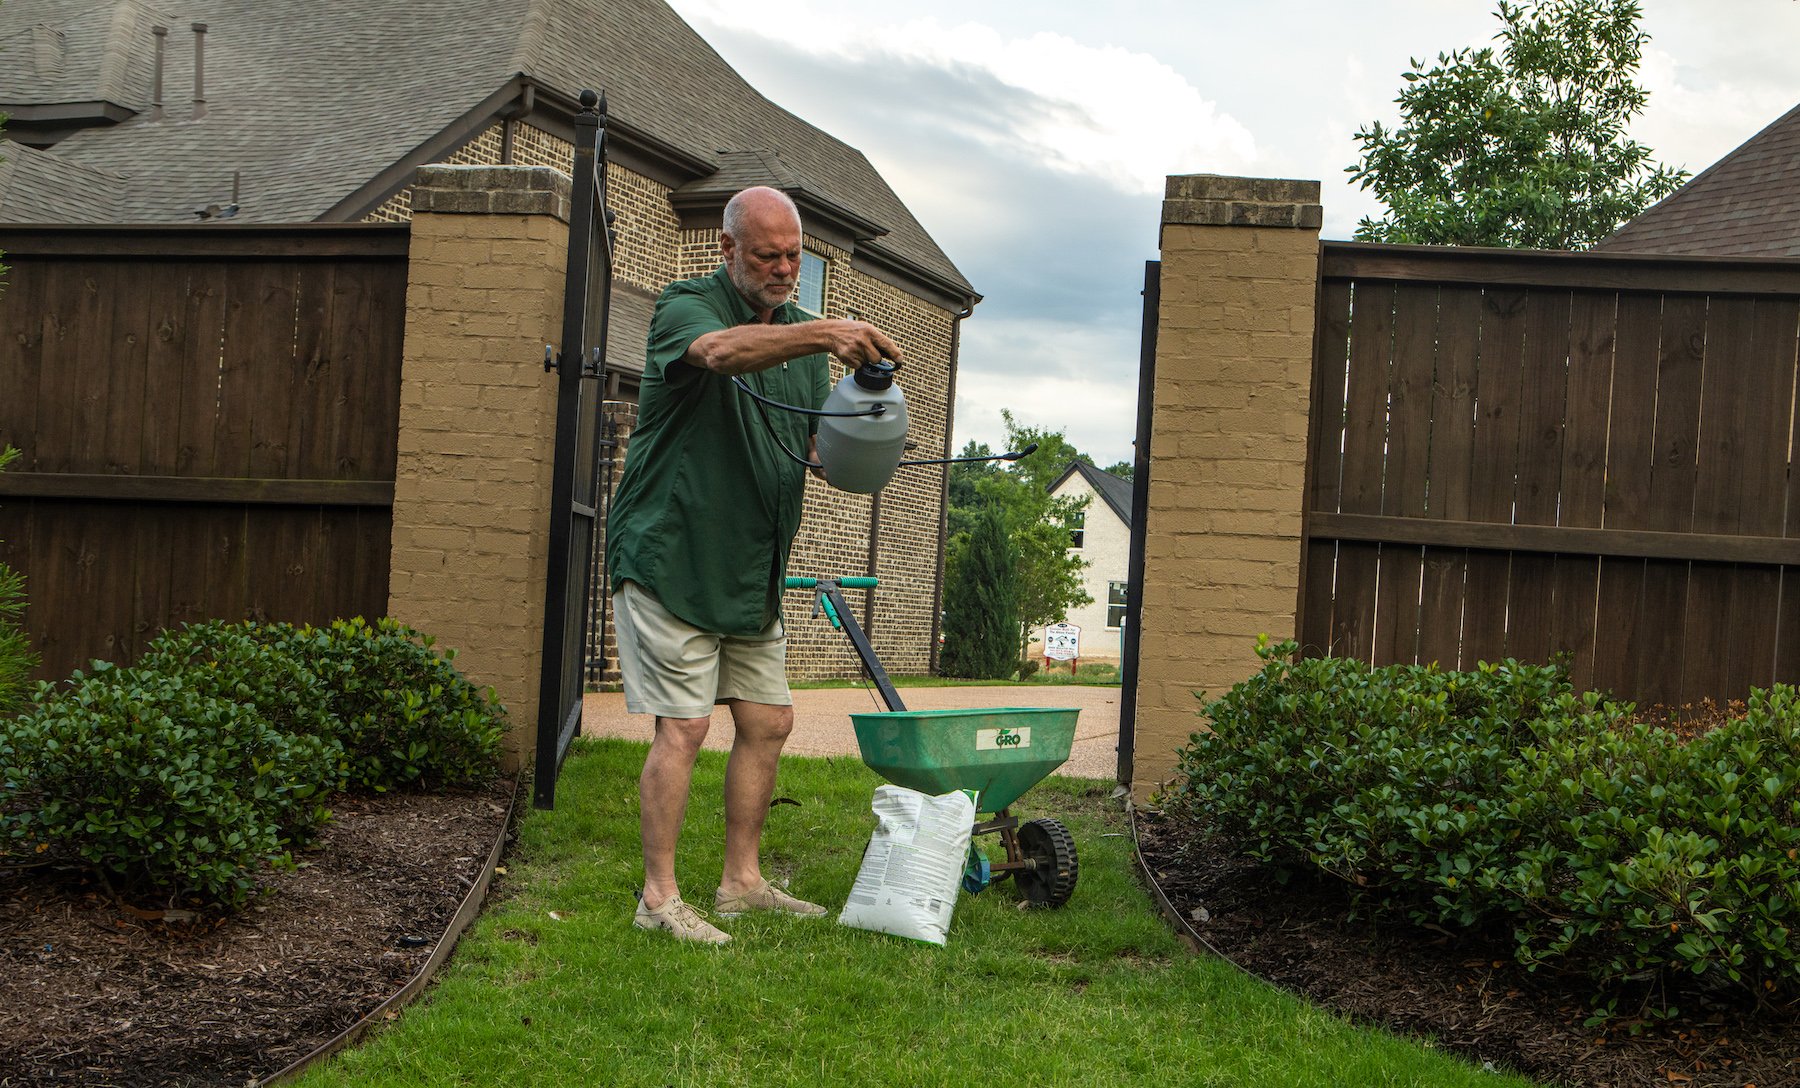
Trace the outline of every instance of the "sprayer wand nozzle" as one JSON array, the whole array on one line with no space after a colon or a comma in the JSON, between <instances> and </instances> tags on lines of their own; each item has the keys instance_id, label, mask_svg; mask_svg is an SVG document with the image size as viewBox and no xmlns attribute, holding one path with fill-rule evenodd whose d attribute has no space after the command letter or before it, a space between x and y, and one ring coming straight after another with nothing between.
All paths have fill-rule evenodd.
<instances>
[{"instance_id":1,"label":"sprayer wand nozzle","mask_svg":"<svg viewBox=\"0 0 1800 1088\"><path fill-rule=\"evenodd\" d=\"M1038 443L1033 442L1021 450L995 455L961 457L942 459L916 460L901 460L898 466L924 466L1002 460L1011 462L1016 461L1038 450Z\"/></svg>"}]
</instances>

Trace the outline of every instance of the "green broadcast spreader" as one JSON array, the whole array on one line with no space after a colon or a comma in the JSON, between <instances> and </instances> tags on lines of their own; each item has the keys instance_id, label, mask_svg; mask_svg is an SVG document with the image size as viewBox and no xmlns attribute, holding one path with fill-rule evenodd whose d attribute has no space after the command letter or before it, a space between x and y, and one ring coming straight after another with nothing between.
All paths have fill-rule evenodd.
<instances>
[{"instance_id":1,"label":"green broadcast spreader","mask_svg":"<svg viewBox=\"0 0 1800 1088\"><path fill-rule=\"evenodd\" d=\"M872 577L813 578L788 577L786 588L816 590L815 615L820 610L848 638L889 711L850 714L864 764L894 784L933 795L968 789L976 792L978 812L992 817L975 823L973 835L999 834L1006 859L992 861L978 843L972 845L962 884L976 894L995 880L1011 876L1023 899L1032 906L1061 907L1072 895L1080 868L1073 838L1060 821L1046 817L1022 823L1008 810L1026 791L1069 759L1079 708L1003 708L907 710L842 595L842 590L875 588L879 581Z\"/></svg>"}]
</instances>

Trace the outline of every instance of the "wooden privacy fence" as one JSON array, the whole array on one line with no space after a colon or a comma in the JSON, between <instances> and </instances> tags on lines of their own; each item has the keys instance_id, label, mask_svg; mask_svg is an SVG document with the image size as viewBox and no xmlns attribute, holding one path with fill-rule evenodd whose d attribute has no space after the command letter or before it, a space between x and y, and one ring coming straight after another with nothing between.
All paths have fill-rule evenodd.
<instances>
[{"instance_id":1,"label":"wooden privacy fence","mask_svg":"<svg viewBox=\"0 0 1800 1088\"><path fill-rule=\"evenodd\" d=\"M0 440L23 454L0 478L0 557L28 578L27 633L44 660L39 675L58 677L96 657L127 662L160 628L212 618L317 621L386 612L408 236L405 227L209 227L0 228L0 250L11 270L0 293Z\"/></svg>"},{"instance_id":2,"label":"wooden privacy fence","mask_svg":"<svg viewBox=\"0 0 1800 1088\"><path fill-rule=\"evenodd\" d=\"M1800 681L1800 501L1793 472L1800 262L1526 253L1326 243L1322 250L1299 632L1306 652L1464 668L1506 657L1542 662L1566 653L1578 688L1603 689L1645 705L1742 698L1752 686Z\"/></svg>"}]
</instances>

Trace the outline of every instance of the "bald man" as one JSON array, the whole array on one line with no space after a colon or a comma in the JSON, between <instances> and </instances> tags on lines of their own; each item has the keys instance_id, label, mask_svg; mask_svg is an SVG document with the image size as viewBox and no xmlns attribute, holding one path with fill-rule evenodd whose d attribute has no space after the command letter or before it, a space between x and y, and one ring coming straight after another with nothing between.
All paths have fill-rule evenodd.
<instances>
[{"instance_id":1,"label":"bald man","mask_svg":"<svg viewBox=\"0 0 1800 1088\"><path fill-rule=\"evenodd\" d=\"M868 322L812 318L792 303L802 258L802 222L790 197L761 186L737 193L725 208L720 240L722 265L711 275L670 285L658 299L648 341L637 424L608 521L607 552L627 709L656 716L654 737L640 780L640 822L645 874L633 924L702 943L723 944L731 939L679 895L675 859L695 764L716 704L727 706L735 729L725 780L725 853L713 909L722 918L759 910L816 918L826 911L766 881L760 869L760 847L780 754L793 725L781 609L786 563L800 520L806 470L781 448L816 458L817 417L773 410L764 414L731 383L737 375L770 400L817 410L830 392L829 352L851 368L883 358L902 362L900 348Z\"/></svg>"}]
</instances>

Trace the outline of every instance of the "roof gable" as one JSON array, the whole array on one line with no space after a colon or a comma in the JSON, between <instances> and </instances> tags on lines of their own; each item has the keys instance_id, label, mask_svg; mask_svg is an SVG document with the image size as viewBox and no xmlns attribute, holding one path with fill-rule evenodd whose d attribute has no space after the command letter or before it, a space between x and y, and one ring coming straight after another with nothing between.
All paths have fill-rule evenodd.
<instances>
[{"instance_id":1,"label":"roof gable","mask_svg":"<svg viewBox=\"0 0 1800 1088\"><path fill-rule=\"evenodd\" d=\"M20 218L63 213L73 206L95 221L103 221L116 215L116 198L123 186L123 179L118 175L69 162L49 153L0 139L0 194L5 194L7 210L19 212Z\"/></svg>"},{"instance_id":2,"label":"roof gable","mask_svg":"<svg viewBox=\"0 0 1800 1088\"><path fill-rule=\"evenodd\" d=\"M10 115L9 127L15 139L42 144L85 126L119 123L147 107L151 96L153 54L139 46L150 38L152 26L168 20L141 0L90 0L75 4L53 0L11 0L0 11L0 112Z\"/></svg>"},{"instance_id":3,"label":"roof gable","mask_svg":"<svg viewBox=\"0 0 1800 1088\"><path fill-rule=\"evenodd\" d=\"M1131 481L1104 471L1082 461L1073 461L1057 479L1050 484L1048 489L1053 495L1073 476L1079 475L1127 527L1132 526L1133 490Z\"/></svg>"},{"instance_id":4,"label":"roof gable","mask_svg":"<svg viewBox=\"0 0 1800 1088\"><path fill-rule=\"evenodd\" d=\"M1800 106L1795 107L1666 198L1627 223L1595 247L1596 251L1713 255L1787 257L1800 256Z\"/></svg>"}]
</instances>

